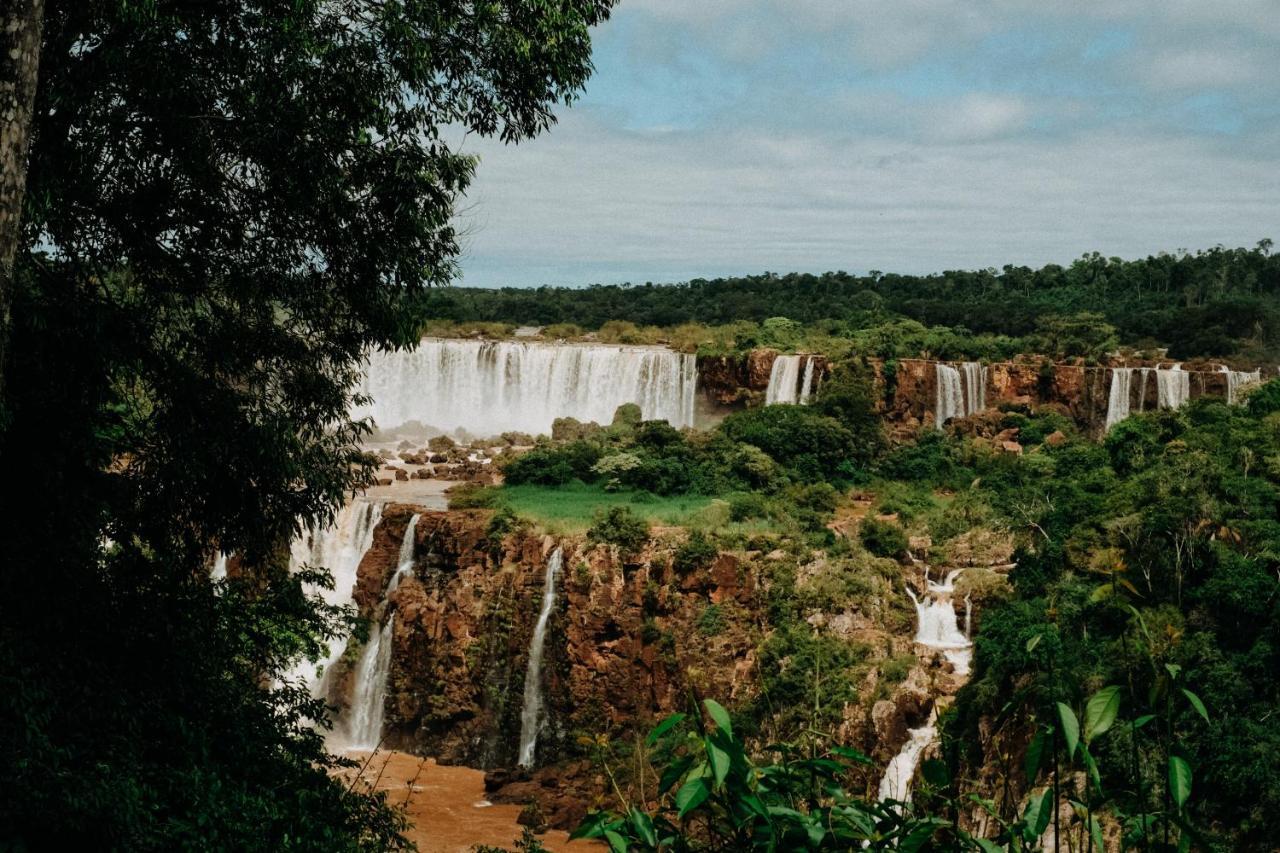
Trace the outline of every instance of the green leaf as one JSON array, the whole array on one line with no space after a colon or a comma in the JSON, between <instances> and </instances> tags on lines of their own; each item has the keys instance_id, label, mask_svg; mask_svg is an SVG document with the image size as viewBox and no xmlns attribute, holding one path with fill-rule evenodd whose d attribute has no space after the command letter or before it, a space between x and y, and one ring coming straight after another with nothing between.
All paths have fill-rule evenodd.
<instances>
[{"instance_id":1,"label":"green leaf","mask_svg":"<svg viewBox=\"0 0 1280 853\"><path fill-rule=\"evenodd\" d=\"M639 837L644 843L651 847L657 847L657 835L650 817L645 813L632 806L629 810L629 818Z\"/></svg>"},{"instance_id":2,"label":"green leaf","mask_svg":"<svg viewBox=\"0 0 1280 853\"><path fill-rule=\"evenodd\" d=\"M944 789L950 785L950 776L949 771L945 763L938 759L928 759L923 764L921 770L923 779L934 789Z\"/></svg>"},{"instance_id":3,"label":"green leaf","mask_svg":"<svg viewBox=\"0 0 1280 853\"><path fill-rule=\"evenodd\" d=\"M939 822L926 821L914 829L907 835L899 841L897 849L909 853L916 853L928 842L939 827L946 824Z\"/></svg>"},{"instance_id":4,"label":"green leaf","mask_svg":"<svg viewBox=\"0 0 1280 853\"><path fill-rule=\"evenodd\" d=\"M1182 758L1178 756L1170 756L1168 772L1169 778L1169 789L1178 808L1182 808L1190 796L1192 785L1192 772L1188 763Z\"/></svg>"},{"instance_id":5,"label":"green leaf","mask_svg":"<svg viewBox=\"0 0 1280 853\"><path fill-rule=\"evenodd\" d=\"M1053 804L1052 800L1053 794L1052 786L1046 788L1039 799L1033 798L1028 804L1024 817L1026 824L1026 833L1023 837L1029 842L1039 838L1045 831L1052 816Z\"/></svg>"},{"instance_id":6,"label":"green leaf","mask_svg":"<svg viewBox=\"0 0 1280 853\"><path fill-rule=\"evenodd\" d=\"M1038 634L1028 640L1025 647L1028 654L1034 651L1034 650L1042 640L1043 634Z\"/></svg>"},{"instance_id":7,"label":"green leaf","mask_svg":"<svg viewBox=\"0 0 1280 853\"><path fill-rule=\"evenodd\" d=\"M1099 853L1107 853L1100 824L1095 817L1091 814L1088 819L1092 846L1096 846Z\"/></svg>"},{"instance_id":8,"label":"green leaf","mask_svg":"<svg viewBox=\"0 0 1280 853\"><path fill-rule=\"evenodd\" d=\"M1189 690L1184 688L1182 692L1188 699L1194 708L1206 722L1211 722L1206 708L1204 704L1196 694Z\"/></svg>"},{"instance_id":9,"label":"green leaf","mask_svg":"<svg viewBox=\"0 0 1280 853\"><path fill-rule=\"evenodd\" d=\"M1044 729L1039 729L1033 737L1028 746L1024 759L1024 771L1029 785L1034 783L1038 775L1044 751L1049 739L1049 732Z\"/></svg>"},{"instance_id":10,"label":"green leaf","mask_svg":"<svg viewBox=\"0 0 1280 853\"><path fill-rule=\"evenodd\" d=\"M730 715L724 707L714 700L710 699L706 699L703 703L708 713L719 728L724 731L727 735L732 736L732 725Z\"/></svg>"},{"instance_id":11,"label":"green leaf","mask_svg":"<svg viewBox=\"0 0 1280 853\"><path fill-rule=\"evenodd\" d=\"M1068 761L1072 760L1079 742L1079 723L1072 709L1059 701L1057 705L1058 714L1066 746L1066 756Z\"/></svg>"},{"instance_id":12,"label":"green leaf","mask_svg":"<svg viewBox=\"0 0 1280 853\"><path fill-rule=\"evenodd\" d=\"M981 850L985 853L1005 853L1004 849L991 840L983 838L974 838L973 841L977 843Z\"/></svg>"},{"instance_id":13,"label":"green leaf","mask_svg":"<svg viewBox=\"0 0 1280 853\"><path fill-rule=\"evenodd\" d=\"M650 746L654 745L660 738L684 720L686 716L682 713L676 713L667 717L658 724L649 734L646 739L646 743Z\"/></svg>"},{"instance_id":14,"label":"green leaf","mask_svg":"<svg viewBox=\"0 0 1280 853\"><path fill-rule=\"evenodd\" d=\"M714 743L709 740L706 743L706 748L716 785L721 785L724 781L730 768L730 757L728 753Z\"/></svg>"},{"instance_id":15,"label":"green leaf","mask_svg":"<svg viewBox=\"0 0 1280 853\"><path fill-rule=\"evenodd\" d=\"M609 830L604 833L605 838L608 842L613 853L627 853L628 846L624 838L617 832L613 830Z\"/></svg>"},{"instance_id":16,"label":"green leaf","mask_svg":"<svg viewBox=\"0 0 1280 853\"><path fill-rule=\"evenodd\" d=\"M1088 701L1085 712L1085 727L1084 740L1088 743L1111 728L1115 721L1120 706L1121 696L1121 687L1112 685L1100 690Z\"/></svg>"},{"instance_id":17,"label":"green leaf","mask_svg":"<svg viewBox=\"0 0 1280 853\"><path fill-rule=\"evenodd\" d=\"M702 804L709 797L710 792L703 778L699 777L688 781L678 790L675 796L675 801L678 811L678 817L683 818L690 812Z\"/></svg>"}]
</instances>

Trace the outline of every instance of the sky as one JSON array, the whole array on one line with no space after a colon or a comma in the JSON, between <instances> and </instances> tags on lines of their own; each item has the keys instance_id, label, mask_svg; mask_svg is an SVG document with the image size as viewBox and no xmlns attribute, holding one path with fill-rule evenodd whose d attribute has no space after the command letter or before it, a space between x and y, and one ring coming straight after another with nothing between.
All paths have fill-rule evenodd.
<instances>
[{"instance_id":1,"label":"sky","mask_svg":"<svg viewBox=\"0 0 1280 853\"><path fill-rule=\"evenodd\" d=\"M1280 0L621 0L612 17L594 31L594 73L581 97L546 134L515 146L470 136L461 145L481 160L460 216L462 286L667 282L757 272L890 271L909 273L1068 262L1089 251L1127 258L1217 245L1250 246L1280 231Z\"/></svg>"}]
</instances>

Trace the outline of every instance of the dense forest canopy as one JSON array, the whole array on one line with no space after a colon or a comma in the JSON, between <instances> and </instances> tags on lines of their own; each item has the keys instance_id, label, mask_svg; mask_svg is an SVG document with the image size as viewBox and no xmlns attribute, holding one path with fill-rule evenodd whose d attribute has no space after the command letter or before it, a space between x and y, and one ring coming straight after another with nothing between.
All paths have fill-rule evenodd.
<instances>
[{"instance_id":1,"label":"dense forest canopy","mask_svg":"<svg viewBox=\"0 0 1280 853\"><path fill-rule=\"evenodd\" d=\"M831 319L868 326L892 317L908 318L930 326L954 327L974 333L1020 337L1035 333L1046 315L1098 314L1115 327L1124 343L1167 345L1172 356L1227 356L1242 351L1272 353L1280 338L1280 255L1272 253L1269 239L1251 249L1222 247L1129 260L1088 254L1068 266L1050 265L1037 269L1005 265L1001 270L951 271L930 275L830 272L819 275L794 273L693 280L683 284L595 285L583 289L560 287L481 289L455 287L432 294L428 311L432 317L460 322L535 324L573 323L592 330L615 320L646 326L676 326L683 323L721 324L781 317L808 324Z\"/></svg>"}]
</instances>

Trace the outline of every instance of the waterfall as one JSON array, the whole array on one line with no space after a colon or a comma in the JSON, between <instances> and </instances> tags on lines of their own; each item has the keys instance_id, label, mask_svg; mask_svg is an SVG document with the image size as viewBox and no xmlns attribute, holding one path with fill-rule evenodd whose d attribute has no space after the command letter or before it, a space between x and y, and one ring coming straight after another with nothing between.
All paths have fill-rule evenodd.
<instances>
[{"instance_id":1,"label":"waterfall","mask_svg":"<svg viewBox=\"0 0 1280 853\"><path fill-rule=\"evenodd\" d=\"M794 404L798 402L798 388L800 381L801 355L778 355L772 364L765 399L765 405L782 404Z\"/></svg>"},{"instance_id":2,"label":"waterfall","mask_svg":"<svg viewBox=\"0 0 1280 853\"><path fill-rule=\"evenodd\" d=\"M227 578L227 566L229 555L219 550L216 557L210 572L210 579L215 581Z\"/></svg>"},{"instance_id":3,"label":"waterfall","mask_svg":"<svg viewBox=\"0 0 1280 853\"><path fill-rule=\"evenodd\" d=\"M373 352L360 392L372 398L372 403L355 408L354 417L371 416L378 427L387 430L413 422L447 432L459 430L482 437L509 431L547 433L558 416L609 424L619 404L638 403L644 419L665 419L677 428L693 425L697 373L695 356L657 347L541 343L525 341L495 341L424 339L414 351Z\"/></svg>"},{"instance_id":4,"label":"waterfall","mask_svg":"<svg viewBox=\"0 0 1280 853\"><path fill-rule=\"evenodd\" d=\"M942 584L926 581L927 591L923 599L919 599L908 586L907 592L916 608L918 623L915 642L930 648L940 650L953 665L958 675L968 675L972 653L972 644L967 636L960 631L956 613L951 598L954 588L954 581L964 569L956 569L949 573Z\"/></svg>"},{"instance_id":5,"label":"waterfall","mask_svg":"<svg viewBox=\"0 0 1280 853\"><path fill-rule=\"evenodd\" d=\"M941 363L935 364L936 384L935 426L941 430L947 420L964 415L964 399L961 374L955 367Z\"/></svg>"},{"instance_id":6,"label":"waterfall","mask_svg":"<svg viewBox=\"0 0 1280 853\"><path fill-rule=\"evenodd\" d=\"M964 362L962 367L965 390L965 415L972 415L984 410L986 406L985 400L988 369L979 363L975 362Z\"/></svg>"},{"instance_id":7,"label":"waterfall","mask_svg":"<svg viewBox=\"0 0 1280 853\"><path fill-rule=\"evenodd\" d=\"M932 743L936 736L935 718L932 713L926 725L909 730L909 737L903 748L889 763L882 778L879 789L879 801L892 800L903 802L911 801L911 785L923 751Z\"/></svg>"},{"instance_id":8,"label":"waterfall","mask_svg":"<svg viewBox=\"0 0 1280 853\"><path fill-rule=\"evenodd\" d=\"M414 562L414 554L416 542L415 537L416 526L420 518L420 514L413 514L408 523L406 529L399 553L396 573L393 574L384 599L397 589L403 577L412 573Z\"/></svg>"},{"instance_id":9,"label":"waterfall","mask_svg":"<svg viewBox=\"0 0 1280 853\"><path fill-rule=\"evenodd\" d=\"M372 750L377 748L381 741L388 682L393 645L393 629L395 617L393 612L380 631L372 632L357 665L347 728L348 748Z\"/></svg>"},{"instance_id":10,"label":"waterfall","mask_svg":"<svg viewBox=\"0 0 1280 853\"><path fill-rule=\"evenodd\" d=\"M540 729L542 712L541 670L547 625L555 603L556 593L556 584L563 560L562 550L557 547L548 558L541 609L532 636L524 687L518 764L523 767L533 767L537 737Z\"/></svg>"},{"instance_id":11,"label":"waterfall","mask_svg":"<svg viewBox=\"0 0 1280 853\"><path fill-rule=\"evenodd\" d=\"M811 396L813 388L814 368L816 359L810 355L805 358L805 364L802 383L798 402L801 404L807 404Z\"/></svg>"},{"instance_id":12,"label":"waterfall","mask_svg":"<svg viewBox=\"0 0 1280 853\"><path fill-rule=\"evenodd\" d=\"M1224 365L1219 370L1226 375L1227 389L1227 404L1235 404L1238 400L1238 394L1241 387L1247 384L1261 382L1261 369L1256 369L1252 371L1235 371Z\"/></svg>"},{"instance_id":13,"label":"waterfall","mask_svg":"<svg viewBox=\"0 0 1280 853\"><path fill-rule=\"evenodd\" d=\"M308 588L307 592L320 594L328 605L345 606L351 604L359 563L372 543L374 531L381 517L381 504L364 500L355 500L344 506L331 524L318 530L309 530L291 543L291 570L306 565L328 568L333 576L333 589ZM325 685L325 675L345 650L346 641L336 641L331 644L327 655L314 665L303 661L291 674L291 678L305 678L313 695L323 694Z\"/></svg>"},{"instance_id":14,"label":"waterfall","mask_svg":"<svg viewBox=\"0 0 1280 853\"><path fill-rule=\"evenodd\" d=\"M1156 368L1158 404L1161 409L1179 409L1190 399L1190 374L1183 370L1181 364L1176 364L1169 368Z\"/></svg>"},{"instance_id":15,"label":"waterfall","mask_svg":"<svg viewBox=\"0 0 1280 853\"><path fill-rule=\"evenodd\" d=\"M1130 415L1130 397L1133 368L1117 367L1112 369L1112 373L1105 425L1107 430Z\"/></svg>"}]
</instances>

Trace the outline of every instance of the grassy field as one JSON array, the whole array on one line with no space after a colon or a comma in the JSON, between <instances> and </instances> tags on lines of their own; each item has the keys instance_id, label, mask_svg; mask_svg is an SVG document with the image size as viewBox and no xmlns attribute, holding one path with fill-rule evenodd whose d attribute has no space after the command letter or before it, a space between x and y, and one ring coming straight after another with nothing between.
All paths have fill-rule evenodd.
<instances>
[{"instance_id":1,"label":"grassy field","mask_svg":"<svg viewBox=\"0 0 1280 853\"><path fill-rule=\"evenodd\" d=\"M646 493L624 492L607 492L595 486L574 484L556 487L526 485L503 487L500 492L502 501L519 515L531 519L545 527L565 532L581 532L589 526L593 515L599 508L620 505L625 505L654 524L668 526L703 526L716 522L717 510L724 507L723 502L704 496L656 496Z\"/></svg>"}]
</instances>

